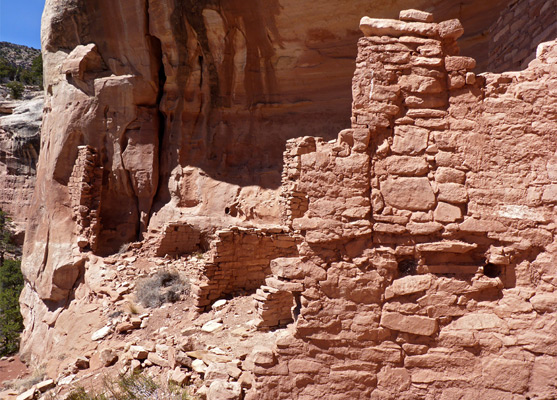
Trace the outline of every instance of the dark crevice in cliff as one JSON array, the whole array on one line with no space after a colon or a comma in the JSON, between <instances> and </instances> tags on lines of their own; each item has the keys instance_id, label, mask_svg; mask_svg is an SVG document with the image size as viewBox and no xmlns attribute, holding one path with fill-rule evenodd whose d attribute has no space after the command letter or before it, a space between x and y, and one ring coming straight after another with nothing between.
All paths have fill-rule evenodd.
<instances>
[{"instance_id":1,"label":"dark crevice in cliff","mask_svg":"<svg viewBox=\"0 0 557 400\"><path fill-rule=\"evenodd\" d=\"M160 39L153 35L149 34L152 56L157 64L158 70L157 69L158 88L156 102L155 106L157 110L158 122L158 150L157 161L158 165L157 178L157 188L151 199L151 206L145 221L144 229L148 226L151 216L154 211L153 206L161 191L164 190L166 183L162 176L163 170L162 165L163 153L167 121L168 117L162 107L162 103L165 92L165 86L167 79L163 58L162 43ZM151 33L150 26L149 0L146 0L146 31ZM143 232L139 232L140 239Z\"/></svg>"},{"instance_id":2,"label":"dark crevice in cliff","mask_svg":"<svg viewBox=\"0 0 557 400\"><path fill-rule=\"evenodd\" d=\"M205 68L208 75L207 81L209 86L210 102L213 107L218 107L220 103L219 77L216 65L209 43L209 38L203 12L211 3L206 0L202 1L196 0L185 0L185 14L188 24L192 27L196 34L196 38L202 54L200 61L201 74Z\"/></svg>"}]
</instances>

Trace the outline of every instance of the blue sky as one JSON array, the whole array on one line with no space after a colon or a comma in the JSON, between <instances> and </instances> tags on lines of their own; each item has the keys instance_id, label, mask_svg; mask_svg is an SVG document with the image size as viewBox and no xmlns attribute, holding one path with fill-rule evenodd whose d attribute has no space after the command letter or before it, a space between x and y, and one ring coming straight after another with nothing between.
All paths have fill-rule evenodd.
<instances>
[{"instance_id":1,"label":"blue sky","mask_svg":"<svg viewBox=\"0 0 557 400\"><path fill-rule=\"evenodd\" d=\"M45 2L45 0L0 0L0 41L4 41L24 45L35 48L40 48L40 25L41 17Z\"/></svg>"}]
</instances>

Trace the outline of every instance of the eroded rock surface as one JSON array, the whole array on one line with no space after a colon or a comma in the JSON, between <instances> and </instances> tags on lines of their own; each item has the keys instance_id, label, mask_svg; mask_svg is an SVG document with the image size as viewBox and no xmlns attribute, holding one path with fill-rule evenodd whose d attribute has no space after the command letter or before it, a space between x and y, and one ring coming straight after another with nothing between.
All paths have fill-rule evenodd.
<instances>
[{"instance_id":1,"label":"eroded rock surface","mask_svg":"<svg viewBox=\"0 0 557 400\"><path fill-rule=\"evenodd\" d=\"M40 130L43 112L44 96L37 94L30 99L20 101L0 102L0 209L7 213L14 223L14 233L19 245L23 245L24 232L34 187L40 144Z\"/></svg>"},{"instance_id":2,"label":"eroded rock surface","mask_svg":"<svg viewBox=\"0 0 557 400\"><path fill-rule=\"evenodd\" d=\"M113 322L108 313L124 305L133 283L118 281L119 272L133 281L135 268L153 269L163 255L191 254L182 267L190 273L191 300L201 313L220 298L253 292L253 330L272 331L264 345L243 356L241 375L233 372L248 399L443 398L552 398L556 382L546 371L557 355L554 301L556 282L555 208L557 201L555 121L556 41L539 45L536 59L522 72L475 75L476 60L460 55L456 41L465 31L457 19L434 23L428 13L411 10L400 14L401 21L363 17L354 77L351 128L342 130L344 96L338 90L346 70L353 69L349 42L357 33L342 13L351 14L360 5L352 2L332 17L322 19L326 6L308 15L303 3L216 3L48 1L44 15L43 36L47 96L40 166L24 258L25 287L21 300L26 323L22 352L36 363L74 339L73 351L97 353L96 344L82 337L103 341L144 327L142 320ZM173 369L179 337L193 332L186 328L165 338L165 348L148 350L147 361L127 357L117 367ZM182 368L221 380L204 385L210 396L239 396L239 387L194 351L195 360ZM222 317L210 319L201 316L199 330L228 336ZM134 252L121 266L105 256L119 250ZM66 29L69 20L76 24L70 35ZM519 369L521 374L498 373ZM90 316L79 314L85 305ZM300 24L291 24L298 12Z\"/></svg>"}]
</instances>

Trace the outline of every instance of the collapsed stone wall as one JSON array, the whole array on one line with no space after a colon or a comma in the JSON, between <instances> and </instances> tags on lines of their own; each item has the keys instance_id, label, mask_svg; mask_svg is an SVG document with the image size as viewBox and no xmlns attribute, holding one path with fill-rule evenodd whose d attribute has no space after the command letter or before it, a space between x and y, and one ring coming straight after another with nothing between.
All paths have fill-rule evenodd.
<instances>
[{"instance_id":1,"label":"collapsed stone wall","mask_svg":"<svg viewBox=\"0 0 557 400\"><path fill-rule=\"evenodd\" d=\"M48 279L63 267L69 278L80 275L72 251L79 246L73 242L77 224L67 186L80 145L91 146L98 154L103 171L101 197L102 206L98 211L100 224L95 253L102 256L113 254L130 242L141 241L148 230L160 231L168 221L180 220L179 216L211 216L213 229L249 222L253 224L277 224L280 220L277 191L280 186L283 145L288 138L316 134L332 139L344 124L350 108L350 85L358 31L352 27L362 12L374 10L385 16L396 13L395 7L380 1L356 0L340 10L336 1L327 1L316 11L308 0L275 0L263 3L252 0L203 1L193 6L177 0L152 1L144 0L46 0L43 17L42 44L45 69L45 115L42 131L42 152L37 173L37 187L29 210L33 217L26 231L30 238L24 248L23 269L30 291L41 292L42 301L56 300L47 296L61 289ZM438 0L427 3L442 15L467 14L470 32L465 49L475 55L486 51L472 36L499 12L506 0L487 2L475 0L457 9Z\"/></svg>"},{"instance_id":2,"label":"collapsed stone wall","mask_svg":"<svg viewBox=\"0 0 557 400\"><path fill-rule=\"evenodd\" d=\"M495 72L510 71L524 69L530 61L534 59L537 45L548 40L554 39L557 35L557 6L554 1L536 0L513 0L502 12L498 19L489 29L489 70Z\"/></svg>"},{"instance_id":3,"label":"collapsed stone wall","mask_svg":"<svg viewBox=\"0 0 557 400\"><path fill-rule=\"evenodd\" d=\"M199 231L192 226L186 223L169 223L161 229L161 232L149 232L155 236L156 236L154 241L150 244L154 249L155 256L163 257L167 255L175 256L200 250L201 235Z\"/></svg>"},{"instance_id":4,"label":"collapsed stone wall","mask_svg":"<svg viewBox=\"0 0 557 400\"><path fill-rule=\"evenodd\" d=\"M202 281L194 287L192 293L195 297L197 306L203 308L209 305L216 300L225 296L241 292L245 293L256 290L264 283L267 276L271 275L270 264L272 259L297 255L296 239L287 233L282 232L280 228L269 229L237 228L217 231L207 254L208 258L204 268Z\"/></svg>"},{"instance_id":5,"label":"collapsed stone wall","mask_svg":"<svg viewBox=\"0 0 557 400\"><path fill-rule=\"evenodd\" d=\"M362 39L353 86L353 126L333 141L306 136L286 143L280 202L285 227L269 230L235 228L218 232L195 294L200 308L236 291L254 290L260 329L280 328L294 320L274 347L250 355L255 382L251 398L355 398L509 398L527 395L550 398L554 395L555 327L555 151L554 128L555 46L540 47L538 60L522 73L478 76L470 72L475 61L459 57L455 40L463 31L456 20L434 25L431 14L412 11L401 15L408 22L365 19L361 25L367 37ZM51 14L46 13L47 85L54 94L48 97L44 147L34 204L38 211L31 226L24 263L26 283L21 302L26 321L23 352L43 359L51 347L65 342L57 317L64 315L73 289L86 299L90 263L75 248L69 183L79 143L98 149L103 167L101 242L112 249L135 238L147 221L167 221L165 212L179 214L223 214L243 191L242 205L259 202L262 191L235 176L248 170L265 182L269 175L258 159L224 177L217 174L239 164L236 149L211 148L228 131L228 126L207 124L208 119L222 120L212 107L213 64L197 57L208 43L197 43L191 23L197 16L188 15L188 30L169 35L164 21L177 21L167 15L175 7L135 1L121 7L134 18L117 15L117 23L89 24L80 7L96 17L113 11L108 2L74 2L66 9L49 0ZM76 32L77 37L61 36L63 20L73 18L92 31ZM115 36L139 39L129 44L99 40L99 49L90 42L104 34L105 24ZM246 222L223 217L211 222L213 228ZM151 208L160 175L163 189L158 207ZM188 236L174 235L171 227L168 243L188 243ZM147 8L152 35L145 35L144 13ZM275 223L278 215L273 208L264 221ZM309 123L298 135L320 130ZM211 180L200 166L223 181ZM260 114L277 110L274 102ZM187 38L187 50L175 46ZM193 120L202 122L193 129L186 129ZM61 74L54 68L65 60ZM159 154L166 158L159 170Z\"/></svg>"},{"instance_id":6,"label":"collapsed stone wall","mask_svg":"<svg viewBox=\"0 0 557 400\"><path fill-rule=\"evenodd\" d=\"M301 288L298 319L271 348L254 352L251 357L256 383L249 399L316 399L431 399L522 398L551 399L557 395L557 383L553 371L557 359L555 313L556 296L555 187L555 98L557 47L555 41L538 47L538 56L524 72L474 75L474 59L458 56L456 40L463 32L456 20L433 24L429 14L412 11L400 15L407 22L364 18L353 88L353 129L342 131L334 143L308 137L288 141L282 190L285 221L303 239L299 246L300 257L281 260L280 271Z\"/></svg>"}]
</instances>

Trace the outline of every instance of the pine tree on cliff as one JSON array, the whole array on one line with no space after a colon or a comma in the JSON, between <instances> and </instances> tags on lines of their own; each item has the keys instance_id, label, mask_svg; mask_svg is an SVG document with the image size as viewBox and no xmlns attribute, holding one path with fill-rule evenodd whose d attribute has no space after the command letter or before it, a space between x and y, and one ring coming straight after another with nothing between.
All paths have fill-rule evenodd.
<instances>
[{"instance_id":1,"label":"pine tree on cliff","mask_svg":"<svg viewBox=\"0 0 557 400\"><path fill-rule=\"evenodd\" d=\"M23 287L23 279L20 267L20 261L16 260L5 260L0 267L0 356L16 353L19 347L19 335L23 328L22 318L19 306L19 296Z\"/></svg>"},{"instance_id":2,"label":"pine tree on cliff","mask_svg":"<svg viewBox=\"0 0 557 400\"><path fill-rule=\"evenodd\" d=\"M12 235L9 226L11 219L6 215L7 214L0 209L0 266L4 264L5 258L5 254L14 251L16 247L12 243Z\"/></svg>"},{"instance_id":3,"label":"pine tree on cliff","mask_svg":"<svg viewBox=\"0 0 557 400\"><path fill-rule=\"evenodd\" d=\"M12 237L9 227L9 219L4 212L0 210L0 356L16 353L19 346L19 335L23 328L22 318L19 306L19 296L23 287L23 277L21 271L21 262L18 260L7 259L5 254L13 252L14 247L11 241Z\"/></svg>"}]
</instances>

